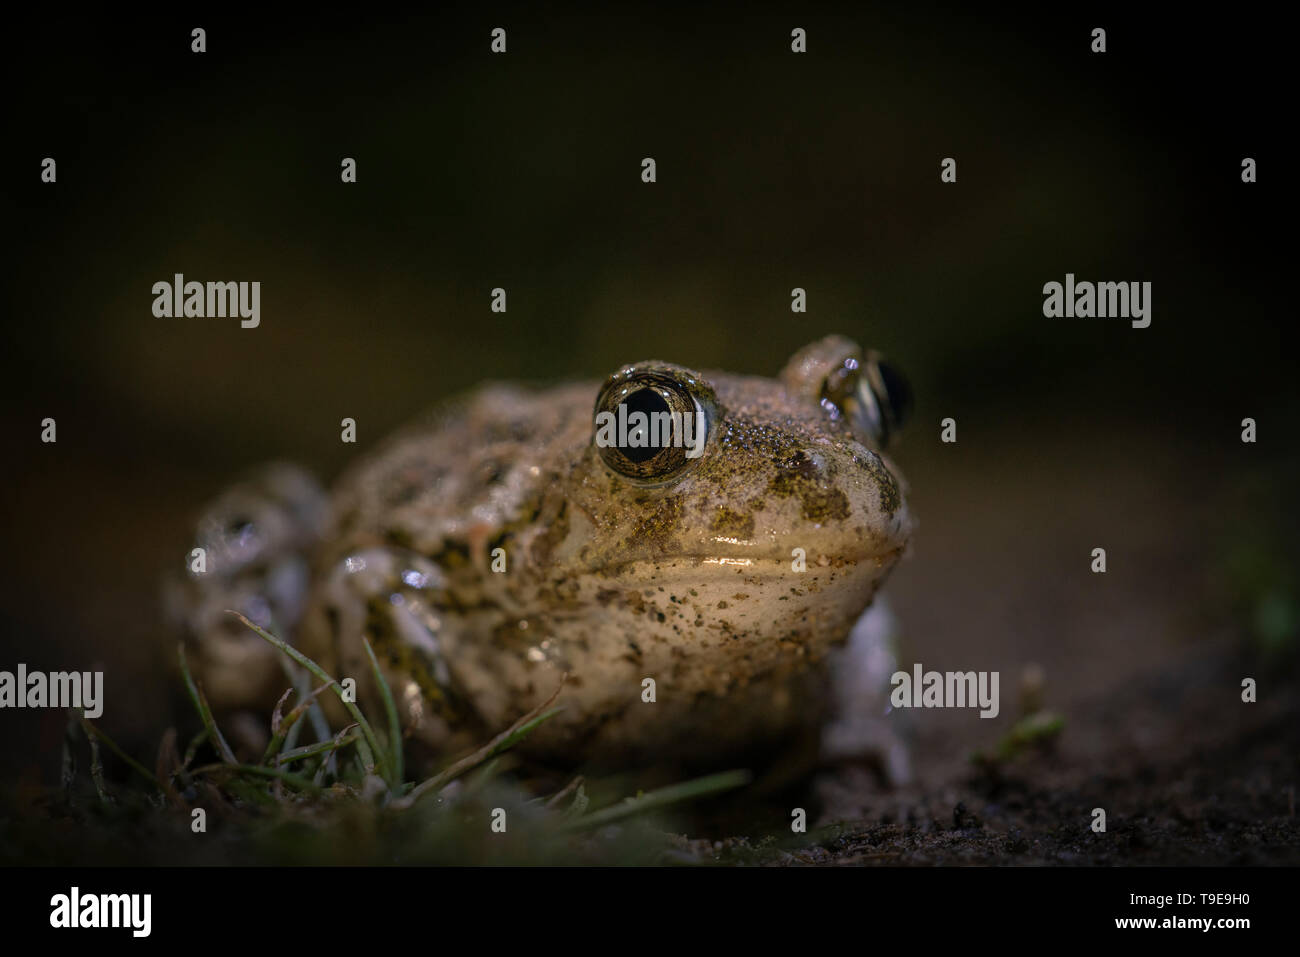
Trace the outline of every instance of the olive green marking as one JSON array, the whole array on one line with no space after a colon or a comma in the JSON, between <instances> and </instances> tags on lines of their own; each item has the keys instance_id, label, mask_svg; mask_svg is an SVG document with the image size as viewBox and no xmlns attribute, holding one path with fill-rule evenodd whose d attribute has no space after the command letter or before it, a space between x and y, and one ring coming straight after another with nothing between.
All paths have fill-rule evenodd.
<instances>
[{"instance_id":1,"label":"olive green marking","mask_svg":"<svg viewBox=\"0 0 1300 957\"><path fill-rule=\"evenodd\" d=\"M712 529L714 533L724 536L747 540L753 537L755 525L755 520L753 514L746 514L722 505L718 510L712 522Z\"/></svg>"},{"instance_id":2,"label":"olive green marking","mask_svg":"<svg viewBox=\"0 0 1300 957\"><path fill-rule=\"evenodd\" d=\"M880 495L880 508L886 513L892 515L901 506L901 493L897 480L877 456L871 456L861 463L875 481L879 489Z\"/></svg>"},{"instance_id":3,"label":"olive green marking","mask_svg":"<svg viewBox=\"0 0 1300 957\"><path fill-rule=\"evenodd\" d=\"M424 658L398 634L391 616L391 607L386 600L376 596L367 601L365 631L378 657L387 661L394 673L407 676L414 680L425 698L430 703L435 714L452 724L460 720L464 711L463 704L449 689L438 682Z\"/></svg>"},{"instance_id":4,"label":"olive green marking","mask_svg":"<svg viewBox=\"0 0 1300 957\"><path fill-rule=\"evenodd\" d=\"M815 481L797 471L779 470L768 485L770 492L782 497L796 496L799 500L803 517L812 522L823 523L831 519L842 520L848 517L850 510L848 498L843 491L837 488L824 489Z\"/></svg>"}]
</instances>

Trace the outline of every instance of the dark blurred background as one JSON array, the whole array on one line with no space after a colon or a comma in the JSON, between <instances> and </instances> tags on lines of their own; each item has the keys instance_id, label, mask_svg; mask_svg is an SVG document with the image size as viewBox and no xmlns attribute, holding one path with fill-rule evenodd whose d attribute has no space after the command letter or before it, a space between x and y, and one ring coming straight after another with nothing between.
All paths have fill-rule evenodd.
<instances>
[{"instance_id":1,"label":"dark blurred background","mask_svg":"<svg viewBox=\"0 0 1300 957\"><path fill-rule=\"evenodd\" d=\"M835 331L890 354L912 377L918 412L897 453L920 523L913 554L890 583L912 660L940 669L1043 667L1053 705L1103 701L1130 676L1175 668L1204 645L1275 646L1295 638L1295 358L1282 344L1295 318L1285 179L1282 30L1260 14L1172 22L1099 6L1001 19L914 4L866 9L745 4L725 10L631 8L575 13L546 6L444 9L430 15L226 14L55 16L9 26L5 168L4 547L0 554L0 667L107 669L104 725L150 761L167 714L173 640L160 625L158 577L185 556L195 510L248 465L285 456L332 480L347 459L438 399L486 378L593 378L643 357L770 376L800 344ZM151 286L179 271L191 279L261 281L261 328L243 331L236 320L155 319ZM1043 318L1041 286L1070 272L1080 279L1153 282L1153 324ZM0 775L21 789L54 783L63 715L0 712ZM917 716L951 754L992 738L991 723L953 712ZM341 417L358 420L359 446L338 442ZM1089 574L1089 551L1107 547L1109 574ZM1259 420L1259 444L1238 441L1243 416ZM956 417L959 443L941 445L938 421ZM42 157L57 158L57 186L38 181ZM488 52L494 26L508 29L508 54ZM1092 27L1108 29L1108 53L1089 53ZM358 183L339 183L342 157L357 158ZM57 445L38 441L43 417L58 419ZM208 53L189 53L191 27L206 28ZM1259 183L1240 182L1244 156L1259 160ZM809 53L789 52L793 27L807 29ZM941 185L939 162L957 159L958 183ZM808 313L790 313L793 286L807 289ZM507 288L508 313L489 311L494 286ZM641 183L640 160L657 159L658 183ZM1237 676L1211 673L1231 697Z\"/></svg>"}]
</instances>

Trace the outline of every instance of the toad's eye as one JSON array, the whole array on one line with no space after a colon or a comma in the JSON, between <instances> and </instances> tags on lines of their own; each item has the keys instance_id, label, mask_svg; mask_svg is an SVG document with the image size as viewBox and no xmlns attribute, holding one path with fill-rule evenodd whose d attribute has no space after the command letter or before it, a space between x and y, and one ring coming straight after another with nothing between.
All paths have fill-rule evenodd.
<instances>
[{"instance_id":1,"label":"toad's eye","mask_svg":"<svg viewBox=\"0 0 1300 957\"><path fill-rule=\"evenodd\" d=\"M884 449L910 417L912 409L912 392L906 380L894 365L875 352L869 352L863 361L851 356L827 376L822 386L822 402L837 415L843 415L860 440Z\"/></svg>"},{"instance_id":2,"label":"toad's eye","mask_svg":"<svg viewBox=\"0 0 1300 957\"><path fill-rule=\"evenodd\" d=\"M663 484L682 475L703 453L707 439L710 419L708 391L693 374L685 374L675 368L646 364L647 367L627 367L609 379L597 397L593 419L593 440L603 461L619 475L643 485Z\"/></svg>"}]
</instances>

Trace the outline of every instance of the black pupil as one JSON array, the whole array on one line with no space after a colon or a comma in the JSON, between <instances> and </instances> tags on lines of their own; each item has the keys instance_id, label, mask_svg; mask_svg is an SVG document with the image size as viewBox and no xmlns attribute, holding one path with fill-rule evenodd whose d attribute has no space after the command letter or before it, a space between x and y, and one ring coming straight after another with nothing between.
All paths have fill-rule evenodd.
<instances>
[{"instance_id":1,"label":"black pupil","mask_svg":"<svg viewBox=\"0 0 1300 957\"><path fill-rule=\"evenodd\" d=\"M623 402L627 409L629 420L634 412L643 412L647 417L645 442L657 443L661 435L654 417L658 413L666 413L670 411L667 401L656 391L646 388L638 391L627 397ZM638 446L624 445L619 449L627 459L634 463L639 464L654 458L661 450L661 446L654 443ZM633 429L629 421L628 433L630 439Z\"/></svg>"}]
</instances>

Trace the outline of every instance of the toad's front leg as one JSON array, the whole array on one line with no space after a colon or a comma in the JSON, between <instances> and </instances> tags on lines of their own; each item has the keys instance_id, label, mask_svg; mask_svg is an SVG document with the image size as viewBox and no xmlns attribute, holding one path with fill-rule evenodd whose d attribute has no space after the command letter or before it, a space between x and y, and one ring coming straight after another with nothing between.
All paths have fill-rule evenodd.
<instances>
[{"instance_id":1,"label":"toad's front leg","mask_svg":"<svg viewBox=\"0 0 1300 957\"><path fill-rule=\"evenodd\" d=\"M341 682L352 679L359 707L373 720L382 713L383 699L362 639L368 641L396 703L405 736L438 752L456 748L461 737L472 730L473 714L448 663L446 640L452 617L443 570L427 558L402 547L378 546L352 551L331 566L314 588L297 644L300 650ZM334 728L352 721L334 694L320 698Z\"/></svg>"},{"instance_id":2,"label":"toad's front leg","mask_svg":"<svg viewBox=\"0 0 1300 957\"><path fill-rule=\"evenodd\" d=\"M897 669L897 644L899 625L883 595L878 595L854 625L844 646L836 650L830 662L833 704L831 717L823 729L821 747L823 760L829 763L862 762L877 767L888 785L899 786L909 783L912 777L909 751L898 723L898 715L889 704L890 679Z\"/></svg>"}]
</instances>

